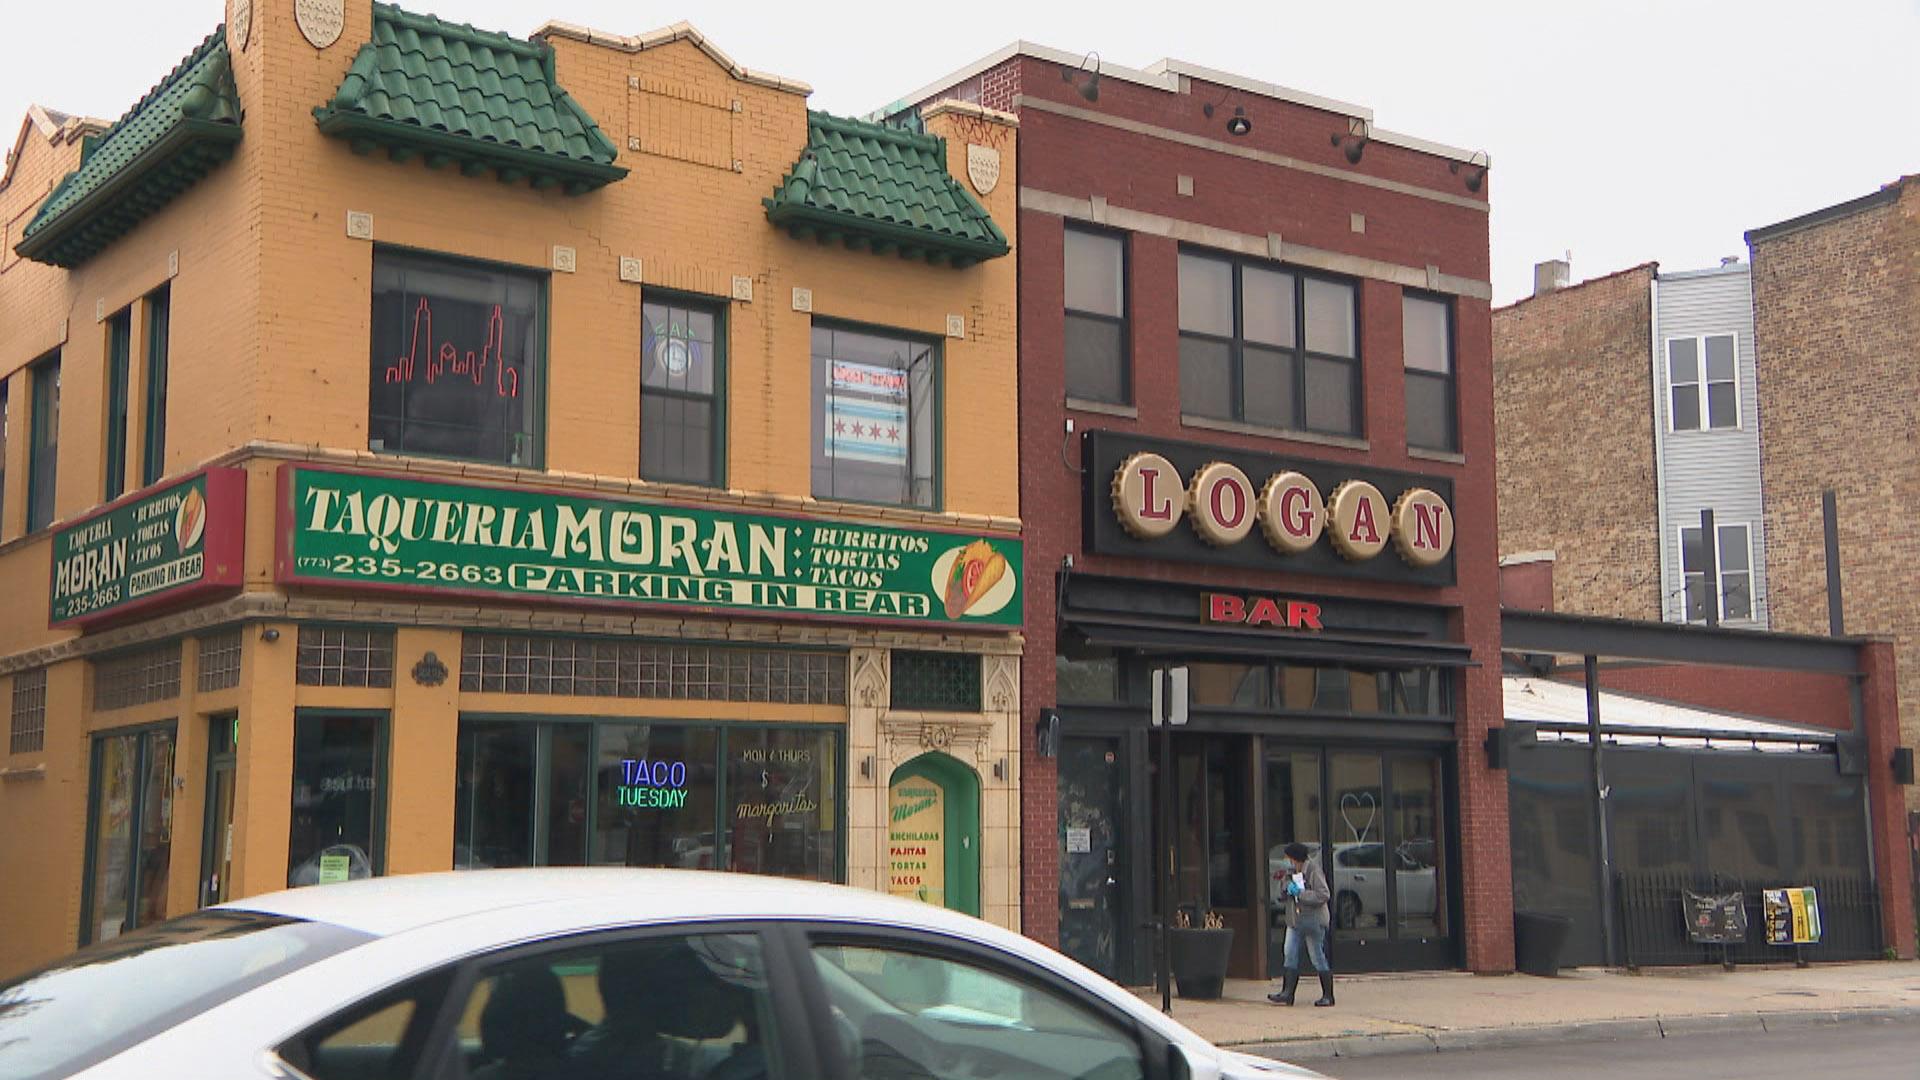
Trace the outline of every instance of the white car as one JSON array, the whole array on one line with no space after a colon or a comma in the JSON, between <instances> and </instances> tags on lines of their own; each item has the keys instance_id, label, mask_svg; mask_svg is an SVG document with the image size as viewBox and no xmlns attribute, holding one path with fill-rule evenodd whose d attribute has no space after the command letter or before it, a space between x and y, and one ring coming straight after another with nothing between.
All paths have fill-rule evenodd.
<instances>
[{"instance_id":1,"label":"white car","mask_svg":"<svg viewBox=\"0 0 1920 1080\"><path fill-rule=\"evenodd\" d=\"M1386 925L1386 846L1378 841L1335 844L1331 883L1334 894L1332 906L1335 927L1344 929ZM1398 912L1402 919L1432 918L1437 909L1436 870L1421 858L1421 849L1415 845L1405 845L1395 852ZM1284 845L1276 845L1269 852L1270 902L1276 913L1280 909L1288 864L1284 857ZM1307 845L1317 853L1318 844Z\"/></svg>"},{"instance_id":2,"label":"white car","mask_svg":"<svg viewBox=\"0 0 1920 1080\"><path fill-rule=\"evenodd\" d=\"M1040 1080L1223 1080L1318 1075L1294 1066L1216 1048L1113 983L1027 938L957 913L864 890L734 874L644 869L479 870L395 877L285 891L201 911L92 946L0 988L0 1076L311 1080L790 1080L1019 1077Z\"/></svg>"}]
</instances>

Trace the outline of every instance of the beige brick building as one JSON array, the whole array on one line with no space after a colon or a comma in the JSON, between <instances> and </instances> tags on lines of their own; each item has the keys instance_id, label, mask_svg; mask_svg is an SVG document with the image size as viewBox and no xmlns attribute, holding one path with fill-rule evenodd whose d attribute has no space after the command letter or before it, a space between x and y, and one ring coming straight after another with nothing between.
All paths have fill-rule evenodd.
<instances>
[{"instance_id":1,"label":"beige brick building","mask_svg":"<svg viewBox=\"0 0 1920 1080\"><path fill-rule=\"evenodd\" d=\"M1646 264L1570 286L1550 287L1493 313L1494 394L1499 502L1499 549L1504 562L1553 555L1552 596L1554 610L1657 621L1661 615L1650 350L1653 264Z\"/></svg>"},{"instance_id":2,"label":"beige brick building","mask_svg":"<svg viewBox=\"0 0 1920 1080\"><path fill-rule=\"evenodd\" d=\"M1828 628L1821 493L1836 493L1846 631L1890 635L1896 643L1903 745L1920 745L1920 601L1912 588L1914 566L1920 563L1920 533L1912 527L1911 510L1920 503L1920 373L1913 362L1920 353L1920 177L1906 177L1866 196L1746 233L1752 256L1768 552L1775 628L1820 634ZM1920 788L1907 787L1908 807L1920 810Z\"/></svg>"},{"instance_id":3,"label":"beige brick building","mask_svg":"<svg viewBox=\"0 0 1920 1080\"><path fill-rule=\"evenodd\" d=\"M34 110L0 178L0 382L6 425L0 531L0 701L11 706L0 799L0 851L0 890L0 974L200 904L314 881L461 866L593 863L705 866L846 880L1018 922L1020 555L1016 437L1014 212L1017 187L1012 118L972 105L933 106L923 135L809 113L805 84L745 69L688 26L629 37L552 24L524 40L350 0L338 28L271 3L213 34L115 125ZM937 809L914 818L928 851L889 846L889 809L932 793Z\"/></svg>"}]
</instances>

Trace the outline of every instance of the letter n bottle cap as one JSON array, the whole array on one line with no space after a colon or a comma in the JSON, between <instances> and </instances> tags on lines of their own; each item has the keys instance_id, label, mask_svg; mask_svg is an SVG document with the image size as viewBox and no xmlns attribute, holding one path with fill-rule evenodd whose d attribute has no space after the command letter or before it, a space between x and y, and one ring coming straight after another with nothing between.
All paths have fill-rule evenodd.
<instances>
[{"instance_id":1,"label":"letter n bottle cap","mask_svg":"<svg viewBox=\"0 0 1920 1080\"><path fill-rule=\"evenodd\" d=\"M1158 539L1172 532L1182 518L1185 508L1185 495L1177 470L1168 460L1157 454L1138 452L1126 457L1116 470L1111 485L1111 500L1115 516L1128 534L1142 540Z\"/></svg>"},{"instance_id":2,"label":"letter n bottle cap","mask_svg":"<svg viewBox=\"0 0 1920 1080\"><path fill-rule=\"evenodd\" d=\"M1446 558L1454 542L1455 526L1453 515L1447 504L1437 493L1425 488L1412 488L1403 492L1395 503L1392 511L1393 541L1397 551L1404 561L1415 567L1433 566Z\"/></svg>"}]
</instances>

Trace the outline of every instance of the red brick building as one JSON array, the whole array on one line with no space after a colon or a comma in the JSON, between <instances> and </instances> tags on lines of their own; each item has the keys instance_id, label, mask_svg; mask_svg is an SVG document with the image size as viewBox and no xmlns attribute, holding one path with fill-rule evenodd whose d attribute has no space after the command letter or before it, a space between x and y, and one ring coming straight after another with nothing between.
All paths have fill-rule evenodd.
<instances>
[{"instance_id":1,"label":"red brick building","mask_svg":"<svg viewBox=\"0 0 1920 1080\"><path fill-rule=\"evenodd\" d=\"M1249 977L1278 970L1270 862L1287 841L1317 846L1338 896L1332 946L1336 969L1513 966L1505 776L1488 768L1481 743L1501 710L1490 340L1487 157L1375 128L1368 109L1169 60L1138 71L1019 42L884 109L894 120L953 96L1015 115L1021 128L1018 176L969 172L975 184L1019 184L1022 508L1031 578L1022 676L1023 929L1117 978L1144 980L1153 959L1146 932L1170 875L1173 902L1197 915L1210 909L1236 931L1230 972ZM1173 739L1173 822L1159 812L1149 706L1152 671L1181 664L1192 673L1192 721Z\"/></svg>"}]
</instances>

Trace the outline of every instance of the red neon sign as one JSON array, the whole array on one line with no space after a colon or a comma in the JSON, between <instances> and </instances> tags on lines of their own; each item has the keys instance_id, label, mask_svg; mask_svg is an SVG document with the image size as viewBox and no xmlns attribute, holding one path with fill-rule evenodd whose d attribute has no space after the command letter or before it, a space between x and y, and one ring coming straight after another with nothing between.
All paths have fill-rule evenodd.
<instances>
[{"instance_id":1,"label":"red neon sign","mask_svg":"<svg viewBox=\"0 0 1920 1080\"><path fill-rule=\"evenodd\" d=\"M488 365L494 366L494 389L496 396L508 398L519 396L519 371L507 366L504 360L504 333L502 305L493 305L489 316L485 340L477 354L470 350L463 354L451 341L441 342L435 351L433 345L432 314L428 298L422 297L413 313L408 350L386 369L385 383L410 384L414 381L418 360L424 347L429 353L426 362L426 381L432 385L444 374L467 375L476 386L484 385Z\"/></svg>"}]
</instances>

